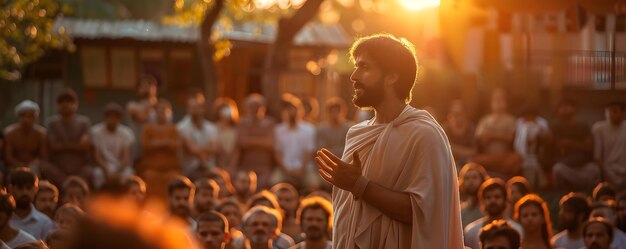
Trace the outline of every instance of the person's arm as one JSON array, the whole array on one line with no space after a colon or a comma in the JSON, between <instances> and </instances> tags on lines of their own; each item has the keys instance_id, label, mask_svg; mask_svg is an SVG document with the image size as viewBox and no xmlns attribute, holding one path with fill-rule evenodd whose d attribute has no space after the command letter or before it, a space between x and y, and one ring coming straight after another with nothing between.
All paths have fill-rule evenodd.
<instances>
[{"instance_id":1,"label":"person's arm","mask_svg":"<svg viewBox=\"0 0 626 249\"><path fill-rule=\"evenodd\" d=\"M406 224L412 224L413 220L412 205L409 193L395 191L382 186L374 182L369 181L360 197L364 201L380 210L385 215L393 219ZM351 164L343 161L326 149L319 150L315 159L319 167L320 175L327 181L339 188L352 192L361 174L361 164L357 151L353 155L353 163Z\"/></svg>"},{"instance_id":2,"label":"person's arm","mask_svg":"<svg viewBox=\"0 0 626 249\"><path fill-rule=\"evenodd\" d=\"M14 167L24 166L25 162L22 162L18 160L18 159L14 157L14 146L12 142L10 140L10 136L7 136L6 139L5 154L5 158L8 164Z\"/></svg>"},{"instance_id":3,"label":"person's arm","mask_svg":"<svg viewBox=\"0 0 626 249\"><path fill-rule=\"evenodd\" d=\"M101 168L104 174L105 178L109 178L111 172L109 172L104 159L99 149L100 148L95 147L94 150L95 162L96 160L97 166Z\"/></svg>"}]
</instances>

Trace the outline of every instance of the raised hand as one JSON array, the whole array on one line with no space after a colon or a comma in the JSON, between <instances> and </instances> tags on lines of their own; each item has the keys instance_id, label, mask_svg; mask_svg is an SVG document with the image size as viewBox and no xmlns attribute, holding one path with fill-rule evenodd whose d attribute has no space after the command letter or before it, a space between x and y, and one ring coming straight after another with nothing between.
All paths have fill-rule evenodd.
<instances>
[{"instance_id":1,"label":"raised hand","mask_svg":"<svg viewBox=\"0 0 626 249\"><path fill-rule=\"evenodd\" d=\"M353 152L353 161L351 164L345 162L326 149L322 149L316 153L316 157L315 160L319 168L319 172L322 178L335 186L348 191L351 191L362 172L361 171L361 162L358 155L358 151Z\"/></svg>"}]
</instances>

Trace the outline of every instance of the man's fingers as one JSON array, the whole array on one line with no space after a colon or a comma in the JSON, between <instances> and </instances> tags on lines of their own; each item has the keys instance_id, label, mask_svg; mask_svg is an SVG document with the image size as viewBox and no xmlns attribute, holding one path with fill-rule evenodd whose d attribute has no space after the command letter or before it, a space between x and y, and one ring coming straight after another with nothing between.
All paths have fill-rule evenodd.
<instances>
[{"instance_id":1,"label":"man's fingers","mask_svg":"<svg viewBox=\"0 0 626 249\"><path fill-rule=\"evenodd\" d=\"M324 161L328 166L334 167L338 165L340 165L336 162L335 162L327 155L321 151L320 151L316 154L318 155L317 157Z\"/></svg>"},{"instance_id":2,"label":"man's fingers","mask_svg":"<svg viewBox=\"0 0 626 249\"><path fill-rule=\"evenodd\" d=\"M328 166L326 162L324 161L323 161L319 156L315 158L316 162L320 168L321 169L329 173L333 171L332 167Z\"/></svg>"},{"instance_id":3,"label":"man's fingers","mask_svg":"<svg viewBox=\"0 0 626 249\"><path fill-rule=\"evenodd\" d=\"M344 163L341 159L328 150L324 148L319 151L337 165Z\"/></svg>"},{"instance_id":4,"label":"man's fingers","mask_svg":"<svg viewBox=\"0 0 626 249\"><path fill-rule=\"evenodd\" d=\"M321 177L326 181L332 184L333 184L332 179L333 178L326 173L326 172L321 169L318 170L318 171Z\"/></svg>"}]
</instances>

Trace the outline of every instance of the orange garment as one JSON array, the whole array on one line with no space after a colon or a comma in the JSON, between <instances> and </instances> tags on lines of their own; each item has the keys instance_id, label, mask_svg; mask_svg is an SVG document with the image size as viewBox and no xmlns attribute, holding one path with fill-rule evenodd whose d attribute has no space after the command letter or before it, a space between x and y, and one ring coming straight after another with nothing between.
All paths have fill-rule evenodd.
<instances>
[{"instance_id":1,"label":"orange garment","mask_svg":"<svg viewBox=\"0 0 626 249\"><path fill-rule=\"evenodd\" d=\"M181 143L179 135L175 125L171 124L146 124L142 131L142 137L143 153L138 170L147 185L147 196L160 199L164 201L167 200L167 183L181 173L181 166L178 156Z\"/></svg>"}]
</instances>

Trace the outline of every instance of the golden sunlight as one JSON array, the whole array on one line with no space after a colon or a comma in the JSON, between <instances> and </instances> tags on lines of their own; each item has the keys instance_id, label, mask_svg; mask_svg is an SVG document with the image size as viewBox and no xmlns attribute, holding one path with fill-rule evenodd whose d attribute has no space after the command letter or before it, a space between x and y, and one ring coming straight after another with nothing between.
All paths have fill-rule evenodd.
<instances>
[{"instance_id":1,"label":"golden sunlight","mask_svg":"<svg viewBox=\"0 0 626 249\"><path fill-rule=\"evenodd\" d=\"M405 8L412 11L416 11L431 8L438 7L440 4L440 0L398 0L401 5Z\"/></svg>"}]
</instances>

